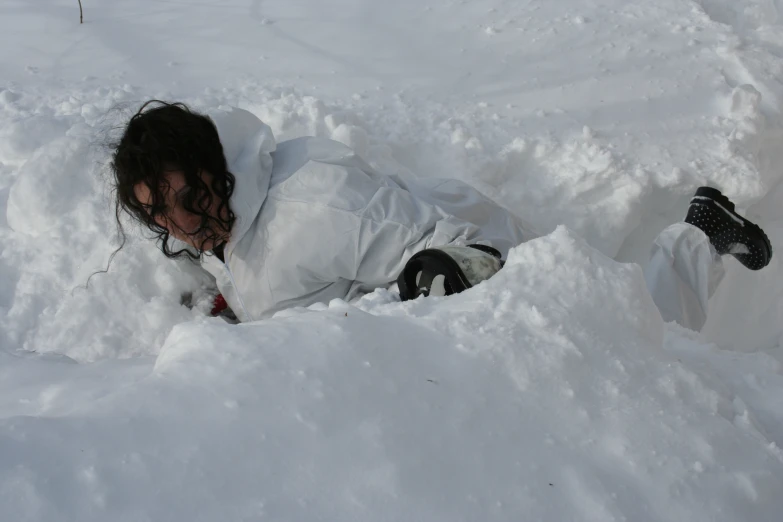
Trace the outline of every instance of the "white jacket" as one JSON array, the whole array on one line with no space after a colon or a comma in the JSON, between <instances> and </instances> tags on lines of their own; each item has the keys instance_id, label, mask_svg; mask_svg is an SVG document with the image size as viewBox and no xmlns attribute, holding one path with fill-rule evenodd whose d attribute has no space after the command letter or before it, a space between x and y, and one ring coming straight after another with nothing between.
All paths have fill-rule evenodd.
<instances>
[{"instance_id":1,"label":"white jacket","mask_svg":"<svg viewBox=\"0 0 783 522\"><path fill-rule=\"evenodd\" d=\"M237 178L230 205L237 218L224 252L225 264L212 254L203 256L202 266L215 277L220 291L241 322L265 318L284 308L348 298L394 282L411 255L430 246L486 242L505 254L512 247L533 236L520 219L464 183L455 180L425 179L410 183L378 173L348 147L326 138L304 137L276 144L270 129L253 114L240 108L210 114L218 130L230 172Z\"/></svg>"}]
</instances>

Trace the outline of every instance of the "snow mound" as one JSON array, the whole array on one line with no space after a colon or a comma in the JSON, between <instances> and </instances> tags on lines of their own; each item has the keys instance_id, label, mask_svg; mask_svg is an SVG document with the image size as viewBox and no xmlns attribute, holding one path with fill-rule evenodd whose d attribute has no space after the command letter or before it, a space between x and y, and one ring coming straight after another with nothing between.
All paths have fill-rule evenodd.
<instances>
[{"instance_id":1,"label":"snow mound","mask_svg":"<svg viewBox=\"0 0 783 522\"><path fill-rule=\"evenodd\" d=\"M498 276L454 298L393 303L379 290L355 307L336 300L325 310L290 310L266 321L235 326L208 319L175 327L166 340L152 372L63 417L50 410L46 417L12 416L0 420L0 445L5 465L0 472L4 511L16 519L114 520L119 517L190 520L290 519L297 520L507 520L525 518L548 520L769 520L779 511L782 463L763 443L726 417L734 412L729 393L713 388L662 350L664 328L637 267L610 260L561 227L552 234L516 248Z\"/></svg>"}]
</instances>

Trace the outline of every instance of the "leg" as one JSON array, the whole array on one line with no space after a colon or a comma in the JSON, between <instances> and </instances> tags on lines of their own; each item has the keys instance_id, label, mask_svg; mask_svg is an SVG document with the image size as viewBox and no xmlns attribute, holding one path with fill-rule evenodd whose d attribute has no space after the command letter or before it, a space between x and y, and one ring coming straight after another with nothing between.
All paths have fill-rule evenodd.
<instances>
[{"instance_id":1,"label":"leg","mask_svg":"<svg viewBox=\"0 0 783 522\"><path fill-rule=\"evenodd\" d=\"M691 201L685 222L670 226L656 239L645 275L649 290L665 321L676 321L683 326L699 331L705 323L708 302L724 274L720 255L731 255L750 270L760 270L769 263L773 252L768 238L761 228L736 213L734 204L716 189L708 187L700 187Z\"/></svg>"},{"instance_id":2,"label":"leg","mask_svg":"<svg viewBox=\"0 0 783 522\"><path fill-rule=\"evenodd\" d=\"M470 239L487 241L506 258L509 249L538 236L522 219L466 183L456 180L447 180L435 178L421 178L402 186L419 198L442 209L451 215L475 225L480 229L479 235Z\"/></svg>"},{"instance_id":3,"label":"leg","mask_svg":"<svg viewBox=\"0 0 783 522\"><path fill-rule=\"evenodd\" d=\"M648 288L665 321L675 321L685 327L698 331L702 328L706 320L708 302L725 274L720 256L712 245L708 236L701 229L686 223L677 223L667 228L659 235L654 244L650 261L645 271L645 276Z\"/></svg>"}]
</instances>

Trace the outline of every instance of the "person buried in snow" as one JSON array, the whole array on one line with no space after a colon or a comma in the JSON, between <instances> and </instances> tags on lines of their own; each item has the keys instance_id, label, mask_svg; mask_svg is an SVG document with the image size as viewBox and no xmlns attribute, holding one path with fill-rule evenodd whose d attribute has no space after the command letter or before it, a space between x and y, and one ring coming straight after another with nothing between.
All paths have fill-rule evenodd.
<instances>
[{"instance_id":1,"label":"person buried in snow","mask_svg":"<svg viewBox=\"0 0 783 522\"><path fill-rule=\"evenodd\" d=\"M154 233L164 254L171 258L190 256L214 276L219 290L240 321L267 318L282 309L353 297L398 282L402 299L459 292L497 273L509 249L536 236L521 219L468 185L456 180L427 178L410 181L377 172L345 144L322 138L304 137L276 143L270 128L248 111L236 108L199 114L180 103L153 101L145 103L128 123L112 154L111 167L115 191L117 224L124 238L120 217L123 211ZM773 253L764 231L735 212L733 204L715 188L701 187L693 197L685 221L669 226L656 239L645 275L650 292L664 319L699 331L706 319L707 302L723 275L721 256L731 254L752 271L766 267Z\"/></svg>"}]
</instances>

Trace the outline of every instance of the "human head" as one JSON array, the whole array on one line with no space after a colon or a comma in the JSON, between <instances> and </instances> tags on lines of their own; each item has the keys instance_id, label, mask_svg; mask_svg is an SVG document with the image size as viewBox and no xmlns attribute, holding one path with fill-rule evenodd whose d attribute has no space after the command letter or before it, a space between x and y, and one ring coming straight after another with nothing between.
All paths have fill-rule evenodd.
<instances>
[{"instance_id":1,"label":"human head","mask_svg":"<svg viewBox=\"0 0 783 522\"><path fill-rule=\"evenodd\" d=\"M116 210L117 223L121 233L120 213L125 212L151 231L160 242L163 253L168 257L173 258L185 255L194 258L227 240L236 217L228 204L234 188L235 178L228 170L227 164L215 125L208 117L191 111L186 105L153 100L144 104L128 123L113 153L111 167L116 195ZM172 236L196 248L198 255L185 248L172 250L169 240Z\"/></svg>"}]
</instances>

